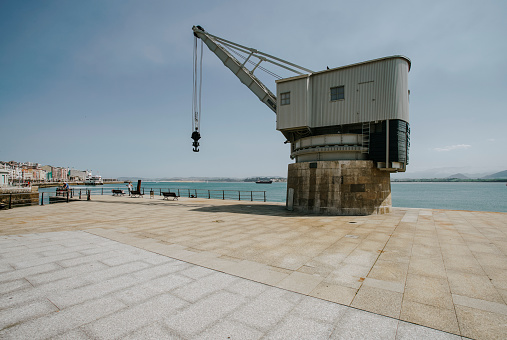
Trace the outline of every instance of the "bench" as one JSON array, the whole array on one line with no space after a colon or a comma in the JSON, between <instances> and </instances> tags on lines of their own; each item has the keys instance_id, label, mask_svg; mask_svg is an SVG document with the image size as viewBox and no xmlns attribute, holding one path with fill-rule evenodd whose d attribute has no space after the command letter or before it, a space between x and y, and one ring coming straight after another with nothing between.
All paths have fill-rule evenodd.
<instances>
[{"instance_id":1,"label":"bench","mask_svg":"<svg viewBox=\"0 0 507 340\"><path fill-rule=\"evenodd\" d=\"M50 196L49 197L49 203L51 204L56 203L60 203L67 202L67 198L66 197ZM69 202L75 200L70 200L69 198Z\"/></svg>"},{"instance_id":2,"label":"bench","mask_svg":"<svg viewBox=\"0 0 507 340\"><path fill-rule=\"evenodd\" d=\"M115 196L121 196L125 195L124 191L119 189L112 189L112 195Z\"/></svg>"},{"instance_id":3,"label":"bench","mask_svg":"<svg viewBox=\"0 0 507 340\"><path fill-rule=\"evenodd\" d=\"M141 190L141 180L138 180L137 189L135 190L131 190L130 192L130 196L133 198L139 197L143 198L143 194L144 194Z\"/></svg>"},{"instance_id":4,"label":"bench","mask_svg":"<svg viewBox=\"0 0 507 340\"><path fill-rule=\"evenodd\" d=\"M66 196L68 192L69 193L70 193L70 189L57 188L56 191L56 196Z\"/></svg>"},{"instance_id":5,"label":"bench","mask_svg":"<svg viewBox=\"0 0 507 340\"><path fill-rule=\"evenodd\" d=\"M143 198L143 193L141 191L137 190L135 191L131 191L130 194L132 198L136 198L139 197Z\"/></svg>"},{"instance_id":6,"label":"bench","mask_svg":"<svg viewBox=\"0 0 507 340\"><path fill-rule=\"evenodd\" d=\"M164 195L163 199L165 199L169 200L169 198L173 198L173 200L178 200L178 197L180 197L175 194L177 193L171 192L162 192L163 197Z\"/></svg>"}]
</instances>

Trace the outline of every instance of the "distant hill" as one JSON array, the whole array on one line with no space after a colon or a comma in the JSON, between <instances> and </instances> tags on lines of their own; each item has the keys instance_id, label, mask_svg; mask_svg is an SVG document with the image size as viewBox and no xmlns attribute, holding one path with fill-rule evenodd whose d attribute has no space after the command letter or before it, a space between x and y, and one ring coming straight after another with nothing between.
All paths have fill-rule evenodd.
<instances>
[{"instance_id":1,"label":"distant hill","mask_svg":"<svg viewBox=\"0 0 507 340\"><path fill-rule=\"evenodd\" d=\"M465 175L461 173L459 173L446 177L450 179L452 178L459 179L468 179L470 178Z\"/></svg>"},{"instance_id":2,"label":"distant hill","mask_svg":"<svg viewBox=\"0 0 507 340\"><path fill-rule=\"evenodd\" d=\"M498 172L487 176L481 177L484 179L507 179L507 170L503 170L505 171Z\"/></svg>"}]
</instances>

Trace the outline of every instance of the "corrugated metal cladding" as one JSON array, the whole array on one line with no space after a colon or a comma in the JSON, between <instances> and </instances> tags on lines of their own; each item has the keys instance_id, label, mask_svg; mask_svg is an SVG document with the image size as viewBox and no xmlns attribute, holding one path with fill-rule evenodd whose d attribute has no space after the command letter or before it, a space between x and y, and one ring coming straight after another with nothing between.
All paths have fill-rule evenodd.
<instances>
[{"instance_id":1,"label":"corrugated metal cladding","mask_svg":"<svg viewBox=\"0 0 507 340\"><path fill-rule=\"evenodd\" d=\"M409 122L408 95L408 82L409 60L403 57L395 56L339 68L310 75L281 80L277 82L277 97L280 98L280 93L291 92L291 100L290 105L278 105L277 114L277 129L281 130L297 128L302 126L317 127L351 124L388 119L399 119ZM345 100L330 101L330 89L337 86L345 86Z\"/></svg>"},{"instance_id":2,"label":"corrugated metal cladding","mask_svg":"<svg viewBox=\"0 0 507 340\"><path fill-rule=\"evenodd\" d=\"M309 116L307 108L308 100L307 89L308 77L304 77L299 79L287 82L277 84L277 129L280 130L300 127L309 126ZM285 93L290 91L290 105L281 105L281 93Z\"/></svg>"}]
</instances>

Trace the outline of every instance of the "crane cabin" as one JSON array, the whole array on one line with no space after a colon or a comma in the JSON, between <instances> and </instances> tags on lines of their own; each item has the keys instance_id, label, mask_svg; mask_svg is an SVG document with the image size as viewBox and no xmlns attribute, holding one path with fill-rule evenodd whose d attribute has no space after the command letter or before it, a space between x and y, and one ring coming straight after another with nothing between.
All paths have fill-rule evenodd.
<instances>
[{"instance_id":1,"label":"crane cabin","mask_svg":"<svg viewBox=\"0 0 507 340\"><path fill-rule=\"evenodd\" d=\"M390 172L405 171L408 160L409 138L409 107L408 74L411 64L409 59L403 56L391 56L299 76L277 80L277 128L291 144L291 157L297 162L330 161L339 160L373 160L378 168Z\"/></svg>"},{"instance_id":2,"label":"crane cabin","mask_svg":"<svg viewBox=\"0 0 507 340\"><path fill-rule=\"evenodd\" d=\"M296 162L288 164L286 205L288 210L329 215L361 215L389 213L392 205L391 198L390 173L406 170L410 142L408 74L412 63L407 57L397 55L316 72L276 57L208 33L200 26L194 26L194 60L193 141L194 151L198 151L200 135L200 92L203 43L234 73L236 77L272 111L276 114L276 128L284 135L291 147L290 157ZM274 65L293 72L296 76L276 80L276 96L253 73L261 68L261 63ZM199 38L201 42L200 54L197 43Z\"/></svg>"}]
</instances>

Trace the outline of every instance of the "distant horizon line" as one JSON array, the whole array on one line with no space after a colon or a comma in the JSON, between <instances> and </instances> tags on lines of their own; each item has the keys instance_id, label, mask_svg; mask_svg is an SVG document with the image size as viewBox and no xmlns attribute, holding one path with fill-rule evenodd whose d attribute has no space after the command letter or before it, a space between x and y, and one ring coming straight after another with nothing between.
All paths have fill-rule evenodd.
<instances>
[{"instance_id":1,"label":"distant horizon line","mask_svg":"<svg viewBox=\"0 0 507 340\"><path fill-rule=\"evenodd\" d=\"M194 176L186 177L150 177L128 176L122 176L116 178L119 180L127 180L132 179L151 180L164 181L187 180L208 180L231 179L239 180L248 179L270 178L276 179L288 179L284 176L258 176L236 177L223 176L205 177Z\"/></svg>"}]
</instances>

